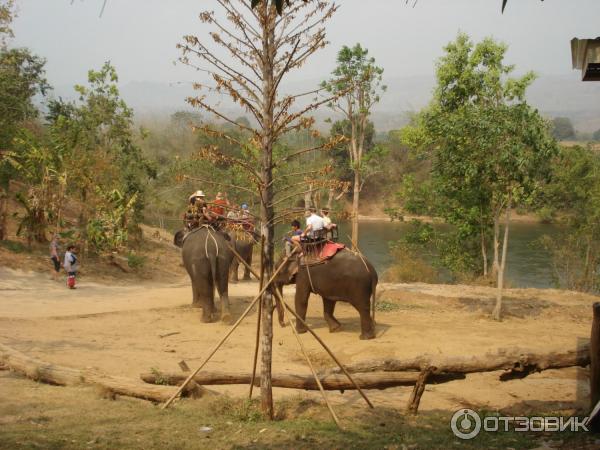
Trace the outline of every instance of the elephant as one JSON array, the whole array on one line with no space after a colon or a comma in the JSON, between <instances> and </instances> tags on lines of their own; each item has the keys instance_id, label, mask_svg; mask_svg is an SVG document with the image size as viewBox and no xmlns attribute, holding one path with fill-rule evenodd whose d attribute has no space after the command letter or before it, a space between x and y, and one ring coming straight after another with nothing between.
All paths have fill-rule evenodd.
<instances>
[{"instance_id":1,"label":"elephant","mask_svg":"<svg viewBox=\"0 0 600 450\"><path fill-rule=\"evenodd\" d=\"M295 283L296 287L295 300L295 311L305 321L309 297L312 292L319 295L323 298L324 318L328 325L330 333L337 331L342 325L333 317L336 301L347 301L359 312L361 324L361 331L360 340L375 338L374 308L371 316L371 305L375 305L376 288L378 281L377 272L371 263L363 257L345 248L325 262L308 266L301 264L299 257L291 257L285 264L275 280L275 285L281 294L283 285ZM300 333L304 333L308 329L298 320L295 329Z\"/></svg>"},{"instance_id":2,"label":"elephant","mask_svg":"<svg viewBox=\"0 0 600 450\"><path fill-rule=\"evenodd\" d=\"M177 232L174 238L174 243L182 248L182 255L183 263L190 277L192 286L193 298L192 306L203 308L201 322L212 322L215 314L214 290L217 289L221 302L221 321L229 322L231 315L228 294L228 276L233 254L228 245L229 236L221 232L216 231L208 227L199 227L186 235L184 231Z\"/></svg>"},{"instance_id":3,"label":"elephant","mask_svg":"<svg viewBox=\"0 0 600 450\"><path fill-rule=\"evenodd\" d=\"M251 267L253 254L254 245L257 241L257 237L253 234L250 239L238 239L236 233L231 233L232 239L231 243L235 249L235 250L243 259L248 265L248 266L244 266L244 271L243 280L247 281L251 279L249 267L250 265ZM239 282L238 274L238 270L240 263L238 259L234 257L230 269L230 281L234 283Z\"/></svg>"}]
</instances>

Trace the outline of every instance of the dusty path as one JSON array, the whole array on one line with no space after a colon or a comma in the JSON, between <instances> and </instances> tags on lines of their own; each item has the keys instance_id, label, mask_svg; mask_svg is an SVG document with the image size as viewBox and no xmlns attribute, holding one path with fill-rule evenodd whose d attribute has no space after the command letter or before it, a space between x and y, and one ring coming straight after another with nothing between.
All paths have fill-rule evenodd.
<instances>
[{"instance_id":1,"label":"dusty path","mask_svg":"<svg viewBox=\"0 0 600 450\"><path fill-rule=\"evenodd\" d=\"M193 367L226 331L228 327L221 323L201 324L199 310L190 308L191 290L185 277L172 284L137 283L126 286L111 286L82 280L77 290L71 291L39 274L0 269L0 342L51 362L76 367L95 367L108 373L136 377L154 367L171 371L179 370L177 363L184 358ZM312 298L307 320L345 363L381 357L409 358L426 353L457 355L483 354L504 347L520 346L538 350L563 350L574 347L589 338L591 304L598 298L582 294L552 290L508 290L506 303L507 319L499 323L488 319L495 291L484 287L454 286L418 284L382 284L380 288L380 302L385 302L387 311L378 312L377 340L359 341L359 322L356 312L346 304L338 303L336 315L342 324L341 332L329 334L322 318L322 307L317 297ZM428 387L422 402L422 409L455 409L469 404L490 409L507 408L530 411L569 409L587 406L587 369L565 369L535 374L525 379L501 383L495 373L468 376L466 380ZM207 366L207 370L250 370L257 314L253 312ZM284 372L308 372L291 331L275 325L273 371ZM239 315L257 291L257 284L253 282L229 286L234 316ZM410 387L369 392L375 404L403 408L410 392ZM323 369L332 366L327 356L307 334L303 339L317 365ZM356 405L362 400L353 391L342 394L333 392L329 395L337 404ZM217 389L235 395L247 393L246 386L230 386ZM275 396L298 395L297 391L279 389ZM293 289L285 291L287 300L291 305ZM0 398L4 388L0 380Z\"/></svg>"}]
</instances>

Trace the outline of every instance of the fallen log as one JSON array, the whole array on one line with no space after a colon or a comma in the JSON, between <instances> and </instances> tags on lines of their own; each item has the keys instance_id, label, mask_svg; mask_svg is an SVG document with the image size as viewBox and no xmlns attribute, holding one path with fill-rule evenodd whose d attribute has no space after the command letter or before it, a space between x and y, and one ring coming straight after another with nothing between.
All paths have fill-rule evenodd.
<instances>
[{"instance_id":1,"label":"fallen log","mask_svg":"<svg viewBox=\"0 0 600 450\"><path fill-rule=\"evenodd\" d=\"M134 379L106 375L90 369L79 370L46 362L26 355L5 345L0 344L0 364L33 380L50 384L64 386L71 386L85 384L98 386L107 391L114 394L138 398L158 402L164 402L175 392L174 388L167 386L153 386ZM198 392L191 393L197 396Z\"/></svg>"},{"instance_id":2,"label":"fallen log","mask_svg":"<svg viewBox=\"0 0 600 450\"><path fill-rule=\"evenodd\" d=\"M421 372L375 372L371 373L357 374L355 380L362 389L383 389L396 386L413 386L417 381ZM193 377L193 381L199 385L224 385L241 384L250 385L252 378L252 373L204 372L200 372ZM319 388L312 374L272 374L272 387L311 390L318 390ZM144 373L139 376L145 383L155 384L179 385L188 377L184 374L159 372L154 371L150 373ZM328 373L319 377L324 390L338 390L343 391L357 389L345 375ZM432 374L428 379L428 383L440 383L464 377L460 375ZM255 377L254 386L260 386L260 377Z\"/></svg>"},{"instance_id":3,"label":"fallen log","mask_svg":"<svg viewBox=\"0 0 600 450\"><path fill-rule=\"evenodd\" d=\"M346 366L347 370L352 373L387 372L400 372L430 369L432 374L452 373L463 374L504 370L506 372L500 375L500 379L504 381L515 378L523 378L531 373L545 370L577 366L585 367L590 364L590 345L582 345L576 349L563 352L538 353L518 348L506 349L501 349L495 354L489 353L481 356L461 357L447 357L436 355L425 355L409 360L387 359L366 361ZM338 373L340 369L334 369L332 373Z\"/></svg>"}]
</instances>

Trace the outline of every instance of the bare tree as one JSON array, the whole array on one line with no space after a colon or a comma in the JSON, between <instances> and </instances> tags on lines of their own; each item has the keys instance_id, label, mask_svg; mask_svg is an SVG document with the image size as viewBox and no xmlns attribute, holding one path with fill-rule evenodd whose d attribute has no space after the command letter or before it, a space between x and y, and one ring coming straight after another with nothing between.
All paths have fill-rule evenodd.
<instances>
[{"instance_id":1,"label":"bare tree","mask_svg":"<svg viewBox=\"0 0 600 450\"><path fill-rule=\"evenodd\" d=\"M281 84L288 73L301 67L312 54L326 45L324 24L338 10L335 2L314 0L292 0L280 15L273 3L247 0L216 0L219 6L219 15L212 11L205 11L200 14L200 21L212 27L208 37L186 36L178 46L182 52L180 61L210 76L212 83L196 83L195 88L201 92L197 97L187 99L190 104L208 111L222 121L249 134L249 139L243 142L227 135L225 131L211 130L215 134L240 146L244 150L245 159L225 156L215 146L203 149L203 157L242 166L257 189L260 206L261 233L264 237L262 272L268 281L272 276L274 263L274 226L276 221L275 206L305 192L306 183L291 183L276 201L274 170L286 165L287 161L304 153L333 148L339 140L325 140L320 144L277 159L272 152L279 138L287 133L311 128L315 120L306 114L331 101L332 97L317 99L320 88L299 94L281 94ZM273 294L268 288L262 298L262 313L261 401L264 414L269 418L273 418L272 387L271 383ZM254 126L234 120L220 103L220 99L211 100L214 94L224 96L243 108L253 118ZM328 181L314 182L311 189L322 189ZM203 131L210 132L208 125Z\"/></svg>"}]
</instances>

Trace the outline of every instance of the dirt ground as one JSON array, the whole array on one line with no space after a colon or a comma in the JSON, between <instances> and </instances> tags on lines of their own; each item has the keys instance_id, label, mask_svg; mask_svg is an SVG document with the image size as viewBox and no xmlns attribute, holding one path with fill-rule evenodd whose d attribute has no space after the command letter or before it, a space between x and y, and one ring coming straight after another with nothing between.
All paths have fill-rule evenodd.
<instances>
[{"instance_id":1,"label":"dirt ground","mask_svg":"<svg viewBox=\"0 0 600 450\"><path fill-rule=\"evenodd\" d=\"M72 367L94 367L109 374L135 377L154 368L164 371L179 371L178 364L183 358L193 368L229 328L222 323L200 324L200 310L190 308L191 290L187 278L179 276L172 283L141 281L118 285L91 281L83 275L77 290L67 290L62 282L52 281L48 275L0 267L0 342L46 361ZM423 354L478 355L509 347L519 347L542 351L564 351L588 340L591 321L591 305L598 298L584 294L554 290L518 289L508 290L505 305L506 319L500 322L489 320L495 291L486 287L415 284L382 284L379 288L379 301L384 310L377 313L377 338L369 341L359 341L359 323L356 311L340 302L335 312L343 327L339 332L330 334L323 319L320 300L314 296L309 303L308 322L345 364L376 358L412 358ZM427 387L420 410L455 410L466 405L482 409L526 412L571 411L588 408L588 369L571 368L547 371L519 380L500 382L497 373L468 375L466 379ZM250 371L257 316L254 310L207 366L206 370ZM308 373L291 330L275 325L273 372ZM367 393L375 405L401 409L405 407L411 388L401 387ZM244 282L229 286L234 316L240 315L258 290L257 282ZM318 367L323 369L333 367L327 356L307 333L302 339ZM362 399L354 392L330 392L331 401L341 406L358 404ZM248 386L210 387L235 397L247 394ZM275 389L276 400L297 395L295 390ZM0 399L8 387L0 378ZM286 289L286 299L292 304L293 291Z\"/></svg>"}]
</instances>

